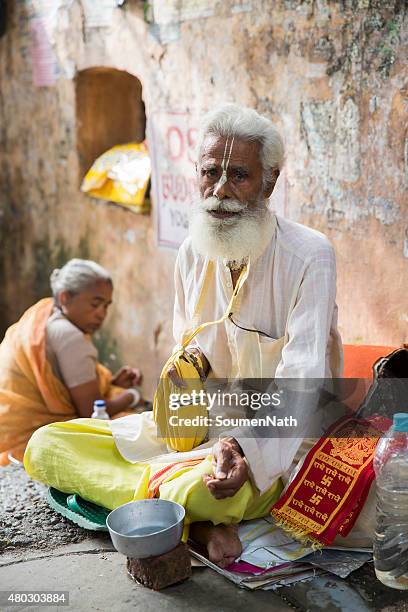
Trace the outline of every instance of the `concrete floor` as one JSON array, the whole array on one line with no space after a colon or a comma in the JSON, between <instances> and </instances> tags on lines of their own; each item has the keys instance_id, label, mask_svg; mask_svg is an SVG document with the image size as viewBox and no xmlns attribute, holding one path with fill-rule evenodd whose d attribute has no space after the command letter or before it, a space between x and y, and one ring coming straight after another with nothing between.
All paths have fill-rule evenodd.
<instances>
[{"instance_id":1,"label":"concrete floor","mask_svg":"<svg viewBox=\"0 0 408 612\"><path fill-rule=\"evenodd\" d=\"M143 612L157 612L157 610L187 611L196 610L201 612L226 611L235 611L241 608L251 608L252 612L264 610L284 611L292 609L277 595L270 592L261 592L253 593L239 589L208 568L194 568L192 577L187 582L166 589L161 592L151 591L137 584L126 573L126 558L115 552L69 552L61 549L44 558L28 559L24 562L1 567L0 574L1 588L20 590L64 590L69 592L69 607L60 609L111 611L143 610ZM10 611L16 608L8 607L3 604L0 609Z\"/></svg>"},{"instance_id":2,"label":"concrete floor","mask_svg":"<svg viewBox=\"0 0 408 612\"><path fill-rule=\"evenodd\" d=\"M236 611L242 609L258 612L293 610L335 612L368 612L380 610L384 612L408 612L408 592L389 590L376 580L371 566L365 566L353 574L345 581L328 575L274 591L251 592L240 589L208 568L193 568L193 576L187 581L158 593L148 590L132 581L126 573L126 559L114 550L107 534L83 530L53 512L44 499L44 487L31 481L19 465L0 469L0 611L11 611L19 609L40 610L38 606L24 607L6 604L1 594L1 590L60 590L69 592L69 605L61 609L80 611L101 610L102 612L136 610L147 612L159 610L213 612ZM57 606L50 606L46 608L56 610Z\"/></svg>"}]
</instances>

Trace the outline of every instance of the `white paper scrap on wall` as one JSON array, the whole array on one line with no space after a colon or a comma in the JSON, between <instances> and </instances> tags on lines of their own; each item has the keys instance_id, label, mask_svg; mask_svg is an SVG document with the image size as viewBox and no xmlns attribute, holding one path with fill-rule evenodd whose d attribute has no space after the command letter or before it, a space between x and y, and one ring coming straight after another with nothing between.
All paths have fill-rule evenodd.
<instances>
[{"instance_id":1,"label":"white paper scrap on wall","mask_svg":"<svg viewBox=\"0 0 408 612\"><path fill-rule=\"evenodd\" d=\"M112 23L113 13L114 9L121 6L124 2L121 0L81 0L84 12L85 21L85 25L87 28L106 27L110 27Z\"/></svg>"},{"instance_id":2,"label":"white paper scrap on wall","mask_svg":"<svg viewBox=\"0 0 408 612\"><path fill-rule=\"evenodd\" d=\"M156 24L163 25L188 20L208 17L213 15L218 0L151 0L151 5L153 8L153 19Z\"/></svg>"},{"instance_id":3,"label":"white paper scrap on wall","mask_svg":"<svg viewBox=\"0 0 408 612\"><path fill-rule=\"evenodd\" d=\"M252 0L235 0L231 8L231 13L234 14L244 12L248 12L252 10Z\"/></svg>"},{"instance_id":4,"label":"white paper scrap on wall","mask_svg":"<svg viewBox=\"0 0 408 612\"><path fill-rule=\"evenodd\" d=\"M157 25L166 25L172 23L177 23L184 21L209 17L214 16L216 7L220 4L219 0L150 0L149 5L151 18ZM232 0L230 8L232 14L244 12L248 12L252 10L252 0Z\"/></svg>"}]
</instances>

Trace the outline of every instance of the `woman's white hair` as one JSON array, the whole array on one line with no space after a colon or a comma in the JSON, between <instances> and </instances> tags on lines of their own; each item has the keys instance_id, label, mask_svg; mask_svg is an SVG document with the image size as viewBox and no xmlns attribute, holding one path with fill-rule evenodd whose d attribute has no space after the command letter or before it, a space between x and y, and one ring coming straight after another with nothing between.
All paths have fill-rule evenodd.
<instances>
[{"instance_id":1,"label":"woman's white hair","mask_svg":"<svg viewBox=\"0 0 408 612\"><path fill-rule=\"evenodd\" d=\"M224 137L233 137L245 140L259 142L261 146L260 155L264 173L264 188L274 181L273 170L281 170L284 162L284 146L282 138L270 120L263 116L253 109L230 103L221 106L205 115L200 126L200 133L197 145L198 158L200 155L203 142L208 133Z\"/></svg>"},{"instance_id":2,"label":"woman's white hair","mask_svg":"<svg viewBox=\"0 0 408 612\"><path fill-rule=\"evenodd\" d=\"M94 261L75 258L70 260L60 269L54 269L50 277L50 283L53 295L56 301L58 301L58 297L61 291L67 291L73 295L80 293L101 280L109 282L113 285L111 277L108 271Z\"/></svg>"}]
</instances>

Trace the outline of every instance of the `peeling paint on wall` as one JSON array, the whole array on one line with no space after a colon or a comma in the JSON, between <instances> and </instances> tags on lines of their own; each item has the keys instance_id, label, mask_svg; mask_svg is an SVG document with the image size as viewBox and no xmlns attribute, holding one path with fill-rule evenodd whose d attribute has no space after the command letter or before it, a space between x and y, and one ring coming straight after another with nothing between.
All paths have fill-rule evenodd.
<instances>
[{"instance_id":1,"label":"peeling paint on wall","mask_svg":"<svg viewBox=\"0 0 408 612\"><path fill-rule=\"evenodd\" d=\"M136 240L136 234L134 230L130 229L124 233L124 238L128 243L132 245L135 244Z\"/></svg>"},{"instance_id":2,"label":"peeling paint on wall","mask_svg":"<svg viewBox=\"0 0 408 612\"><path fill-rule=\"evenodd\" d=\"M355 133L358 129L358 119L354 110L355 106L350 99L345 106L345 112L337 111L335 103L331 101L318 102L314 101L303 105L301 110L303 123L305 128L305 135L308 149L312 163L316 162L316 175L323 171L325 175L332 176L352 182L358 178L359 173L358 166L354 167L351 172L346 168L350 163L348 152L351 148L354 157L357 153ZM332 144L336 134L341 148L336 153L346 165L338 164L332 153ZM334 165L337 173L332 172Z\"/></svg>"},{"instance_id":3,"label":"peeling paint on wall","mask_svg":"<svg viewBox=\"0 0 408 612\"><path fill-rule=\"evenodd\" d=\"M408 225L405 230L405 233L403 247L403 254L405 258L408 258Z\"/></svg>"},{"instance_id":4,"label":"peeling paint on wall","mask_svg":"<svg viewBox=\"0 0 408 612\"><path fill-rule=\"evenodd\" d=\"M305 178L308 182L305 189L310 191L310 178L313 182L312 187L317 186L311 198L317 212L322 212L329 208L339 208L345 200L344 195L345 184L356 182L360 176L359 117L358 108L350 97L342 107L337 107L335 101L314 101L301 104L301 121L302 131L307 147L308 155ZM345 203L347 216L351 207L349 202Z\"/></svg>"},{"instance_id":5,"label":"peeling paint on wall","mask_svg":"<svg viewBox=\"0 0 408 612\"><path fill-rule=\"evenodd\" d=\"M344 104L338 110L336 117L335 137L337 142L334 175L338 180L350 183L357 181L360 175L360 151L359 140L360 136L359 121L359 112L357 106L351 98L348 98Z\"/></svg>"},{"instance_id":6,"label":"peeling paint on wall","mask_svg":"<svg viewBox=\"0 0 408 612\"><path fill-rule=\"evenodd\" d=\"M407 188L408 186L408 138L405 139L404 154L404 167L405 173L404 171L405 179L405 184Z\"/></svg>"},{"instance_id":7,"label":"peeling paint on wall","mask_svg":"<svg viewBox=\"0 0 408 612\"><path fill-rule=\"evenodd\" d=\"M393 202L381 197L368 197L367 213L371 214L382 223L385 225L391 225L397 222L400 218L400 213L399 206Z\"/></svg>"}]
</instances>

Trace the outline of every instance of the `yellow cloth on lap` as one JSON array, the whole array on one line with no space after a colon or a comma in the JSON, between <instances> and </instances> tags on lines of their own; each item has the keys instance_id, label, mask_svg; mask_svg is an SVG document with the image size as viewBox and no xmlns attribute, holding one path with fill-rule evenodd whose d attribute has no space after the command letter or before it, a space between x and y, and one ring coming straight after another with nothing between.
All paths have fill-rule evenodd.
<instances>
[{"instance_id":1,"label":"yellow cloth on lap","mask_svg":"<svg viewBox=\"0 0 408 612\"><path fill-rule=\"evenodd\" d=\"M83 498L111 509L133 500L150 498L149 479L169 464L149 461L134 463L126 462L117 450L108 422L94 419L75 419L67 422L54 423L37 430L29 441L24 458L24 467L30 477L67 493L78 493ZM281 481L277 480L267 492L260 496L251 482L247 481L233 497L217 500L211 495L202 479L203 474L212 474L211 455L196 465L186 468L182 463L179 471L172 472L170 477L164 480L159 489L159 497L180 503L186 510L186 525L198 521L210 521L216 524L228 524L265 516L278 498L282 489Z\"/></svg>"}]
</instances>

